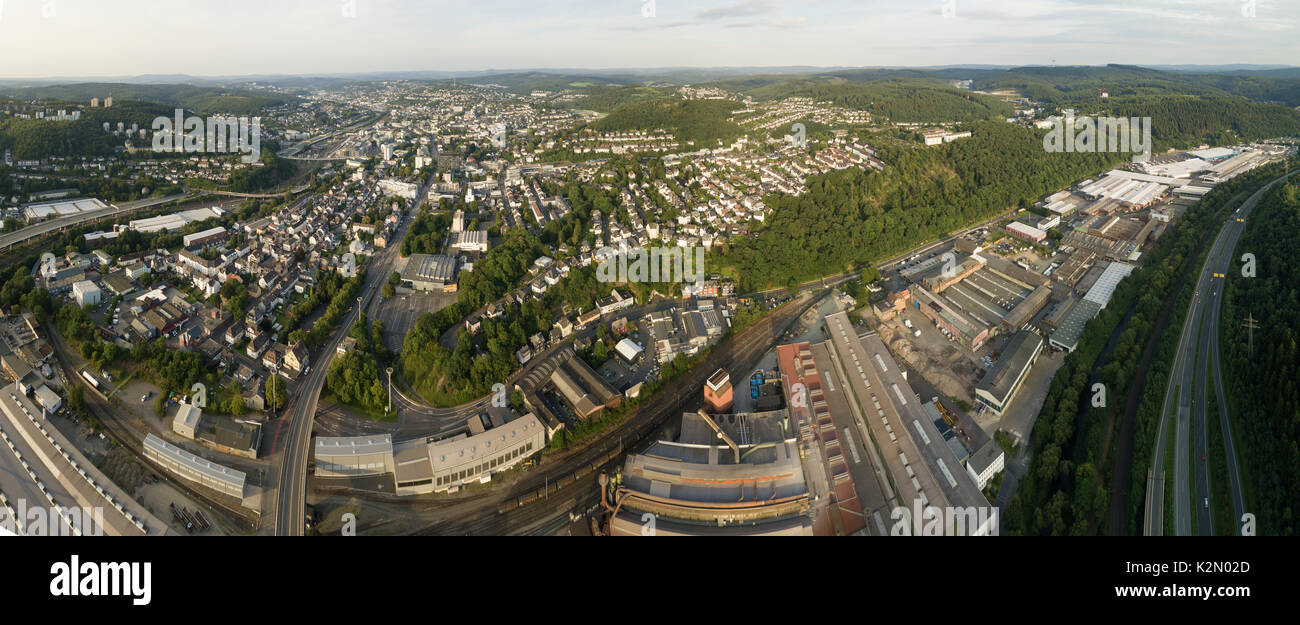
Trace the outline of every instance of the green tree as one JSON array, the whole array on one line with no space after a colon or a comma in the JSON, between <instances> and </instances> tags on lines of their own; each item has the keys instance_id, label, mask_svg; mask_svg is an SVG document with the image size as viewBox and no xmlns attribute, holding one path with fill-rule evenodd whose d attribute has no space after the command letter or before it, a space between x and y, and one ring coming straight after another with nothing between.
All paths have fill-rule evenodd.
<instances>
[{"instance_id":1,"label":"green tree","mask_svg":"<svg viewBox=\"0 0 1300 625\"><path fill-rule=\"evenodd\" d=\"M286 402L286 392L285 381L277 374L272 374L267 380L265 384L265 393L267 406L274 410L279 410L283 408Z\"/></svg>"}]
</instances>

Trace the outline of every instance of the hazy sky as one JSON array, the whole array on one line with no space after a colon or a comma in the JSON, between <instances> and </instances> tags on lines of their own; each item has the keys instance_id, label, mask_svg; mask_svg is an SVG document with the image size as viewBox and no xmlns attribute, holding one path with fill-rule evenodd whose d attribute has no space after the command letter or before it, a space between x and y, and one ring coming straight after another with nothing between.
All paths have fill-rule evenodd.
<instances>
[{"instance_id":1,"label":"hazy sky","mask_svg":"<svg viewBox=\"0 0 1300 625\"><path fill-rule=\"evenodd\" d=\"M13 78L163 74L217 75L337 73L410 70L465 70L558 67L602 68L690 66L858 66L972 64L1213 64L1240 63L1300 65L1300 0L0 0L0 77Z\"/></svg>"}]
</instances>

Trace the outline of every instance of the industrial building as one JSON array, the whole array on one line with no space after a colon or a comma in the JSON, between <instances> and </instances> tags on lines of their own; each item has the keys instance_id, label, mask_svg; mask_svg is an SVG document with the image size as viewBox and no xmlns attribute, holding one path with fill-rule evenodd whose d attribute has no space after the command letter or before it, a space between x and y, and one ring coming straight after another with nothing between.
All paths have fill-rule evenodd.
<instances>
[{"instance_id":1,"label":"industrial building","mask_svg":"<svg viewBox=\"0 0 1300 625\"><path fill-rule=\"evenodd\" d=\"M23 215L28 223L33 223L52 218L57 218L103 210L109 208L102 200L90 198L88 199L66 200L52 203L32 204L23 208Z\"/></svg>"},{"instance_id":2,"label":"industrial building","mask_svg":"<svg viewBox=\"0 0 1300 625\"><path fill-rule=\"evenodd\" d=\"M897 295L905 300L911 298L913 305L953 340L976 351L990 338L1001 332L1012 332L1021 327L1045 305L1050 295L1046 277L996 256L983 256L977 253L966 256L959 245L951 255L937 255L902 272L902 276L916 283L911 288ZM951 263L944 263L946 256Z\"/></svg>"},{"instance_id":3,"label":"industrial building","mask_svg":"<svg viewBox=\"0 0 1300 625\"><path fill-rule=\"evenodd\" d=\"M547 440L547 432L540 420L532 413L506 424L472 436L461 435L451 439L417 444L399 444L398 449L396 485L399 496L428 492L445 492L470 483L486 483L495 474L512 468L544 447Z\"/></svg>"},{"instance_id":4,"label":"industrial building","mask_svg":"<svg viewBox=\"0 0 1300 625\"><path fill-rule=\"evenodd\" d=\"M451 293L457 291L457 284L455 280L457 272L457 260L450 256L417 254L410 257L402 274L402 286L416 291L433 292L444 292Z\"/></svg>"},{"instance_id":5,"label":"industrial building","mask_svg":"<svg viewBox=\"0 0 1300 625\"><path fill-rule=\"evenodd\" d=\"M72 288L73 297L78 304L81 307L98 305L102 300L102 292L100 288L92 282L88 280L83 280L73 283Z\"/></svg>"},{"instance_id":6,"label":"industrial building","mask_svg":"<svg viewBox=\"0 0 1300 625\"><path fill-rule=\"evenodd\" d=\"M769 412L711 417L701 412L683 415L681 433L677 441L658 441L642 454L630 454L615 481L612 502L606 497L606 508L619 511L611 520L611 535L642 535L644 513L654 515L656 535L812 535L812 526L808 514L810 499L799 450L786 411Z\"/></svg>"},{"instance_id":7,"label":"industrial building","mask_svg":"<svg viewBox=\"0 0 1300 625\"><path fill-rule=\"evenodd\" d=\"M571 343L567 343L544 360L531 366L518 382L516 388L521 391L525 404L547 428L548 436L573 420L591 417L608 408L615 408L621 404L622 396L599 375L577 356Z\"/></svg>"},{"instance_id":8,"label":"industrial building","mask_svg":"<svg viewBox=\"0 0 1300 625\"><path fill-rule=\"evenodd\" d=\"M485 230L476 230L474 231L462 231L454 234L454 242L453 247L458 250L465 252L473 252L486 253L489 249L489 243L488 232Z\"/></svg>"},{"instance_id":9,"label":"industrial building","mask_svg":"<svg viewBox=\"0 0 1300 625\"><path fill-rule=\"evenodd\" d=\"M1013 221L1006 226L1006 230L1014 236L1036 244L1043 244L1046 240L1048 234L1044 231L1023 223Z\"/></svg>"},{"instance_id":10,"label":"industrial building","mask_svg":"<svg viewBox=\"0 0 1300 625\"><path fill-rule=\"evenodd\" d=\"M1052 347L1069 352L1073 352L1077 345L1088 322L1095 318L1101 309L1101 305L1089 300L1079 300L1067 313L1057 329L1050 337L1049 342Z\"/></svg>"},{"instance_id":11,"label":"industrial building","mask_svg":"<svg viewBox=\"0 0 1300 625\"><path fill-rule=\"evenodd\" d=\"M988 407L997 415L1001 416L1015 396L1043 348L1043 340L1036 332L1020 331L1013 336L1004 350L1001 357L977 384L975 395L978 402Z\"/></svg>"},{"instance_id":12,"label":"industrial building","mask_svg":"<svg viewBox=\"0 0 1300 625\"><path fill-rule=\"evenodd\" d=\"M203 221L221 216L225 213L218 207L187 210L172 214L130 221L128 225L129 229L141 232L150 233L163 231L174 232L181 230L187 224L199 221Z\"/></svg>"},{"instance_id":13,"label":"industrial building","mask_svg":"<svg viewBox=\"0 0 1300 625\"><path fill-rule=\"evenodd\" d=\"M966 461L966 467L969 474L975 481L980 490L984 490L998 473L1005 469L1005 453L995 441L989 441Z\"/></svg>"},{"instance_id":14,"label":"industrial building","mask_svg":"<svg viewBox=\"0 0 1300 625\"><path fill-rule=\"evenodd\" d=\"M627 363L631 364L635 363L640 356L645 351L638 344L630 339L624 338L616 346L615 350Z\"/></svg>"},{"instance_id":15,"label":"industrial building","mask_svg":"<svg viewBox=\"0 0 1300 625\"><path fill-rule=\"evenodd\" d=\"M893 477L897 496L906 503L919 502L921 506L951 506L971 509L988 508L988 502L935 425L881 338L875 334L859 335L845 311L826 316L827 329L832 337L826 343L832 358L842 370L835 385L851 395L867 414L864 421L880 447L884 468ZM988 519L984 524L966 532L972 535L997 534L996 520Z\"/></svg>"},{"instance_id":16,"label":"industrial building","mask_svg":"<svg viewBox=\"0 0 1300 625\"><path fill-rule=\"evenodd\" d=\"M568 405L580 419L588 419L597 415L607 408L615 408L621 404L622 397L608 382L589 367L581 358L567 358L559 362L551 374L550 381Z\"/></svg>"},{"instance_id":17,"label":"industrial building","mask_svg":"<svg viewBox=\"0 0 1300 625\"><path fill-rule=\"evenodd\" d=\"M315 474L319 477L355 477L388 474L394 473L393 452L393 444L390 434L372 436L356 437L317 437L315 448Z\"/></svg>"},{"instance_id":18,"label":"industrial building","mask_svg":"<svg viewBox=\"0 0 1300 625\"><path fill-rule=\"evenodd\" d=\"M315 475L321 478L380 478L379 485L391 488L398 495L414 495L458 490L461 485L489 482L493 475L512 468L544 447L548 437L547 429L534 414L528 415L492 429L483 429L481 419L476 428L448 439L421 438L394 444L389 435L345 438L318 438L315 447Z\"/></svg>"},{"instance_id":19,"label":"industrial building","mask_svg":"<svg viewBox=\"0 0 1300 625\"><path fill-rule=\"evenodd\" d=\"M205 246L227 239L229 234L226 228L218 226L214 228L199 232L183 236L183 246L187 248Z\"/></svg>"},{"instance_id":20,"label":"industrial building","mask_svg":"<svg viewBox=\"0 0 1300 625\"><path fill-rule=\"evenodd\" d=\"M240 499L243 498L246 475L242 472L210 462L164 441L150 433L144 441L143 449L145 457L170 472L182 478L226 495Z\"/></svg>"},{"instance_id":21,"label":"industrial building","mask_svg":"<svg viewBox=\"0 0 1300 625\"><path fill-rule=\"evenodd\" d=\"M173 424L172 428L175 433L186 438L194 439L198 428L201 416L201 409L192 404L181 404L178 409L177 413L173 419Z\"/></svg>"}]
</instances>

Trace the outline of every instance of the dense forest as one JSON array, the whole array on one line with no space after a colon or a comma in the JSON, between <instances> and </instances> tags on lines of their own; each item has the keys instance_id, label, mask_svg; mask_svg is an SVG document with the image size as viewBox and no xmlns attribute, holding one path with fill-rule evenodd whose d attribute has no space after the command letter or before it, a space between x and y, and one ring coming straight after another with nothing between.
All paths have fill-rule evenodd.
<instances>
[{"instance_id":1,"label":"dense forest","mask_svg":"<svg viewBox=\"0 0 1300 625\"><path fill-rule=\"evenodd\" d=\"M297 101L294 97L275 93L175 84L79 83L75 84L8 89L0 93L22 100L58 100L88 104L93 97L103 101L108 97L114 97L115 104L130 100L184 108L200 115L218 114L243 115L251 116L259 114L265 108L279 106Z\"/></svg>"},{"instance_id":2,"label":"dense forest","mask_svg":"<svg viewBox=\"0 0 1300 625\"><path fill-rule=\"evenodd\" d=\"M962 122L980 120L1002 120L1015 114L1013 108L999 99L953 88L939 81L911 79L891 79L871 83L822 85L795 90L788 95L807 97L848 108L870 112L874 116L901 123Z\"/></svg>"},{"instance_id":3,"label":"dense forest","mask_svg":"<svg viewBox=\"0 0 1300 625\"><path fill-rule=\"evenodd\" d=\"M1040 132L1002 123L972 123L973 137L931 148L907 146L882 147L880 156L890 167L883 171L845 170L808 179L808 191L800 197L781 195L767 198L774 212L755 238L741 240L720 254L714 264L730 268L744 292L809 280L846 271L849 267L888 258L930 240L1018 207L1023 209L1047 194L1095 174L1116 161L1120 154L1049 154L1042 149Z\"/></svg>"},{"instance_id":4,"label":"dense forest","mask_svg":"<svg viewBox=\"0 0 1300 625\"><path fill-rule=\"evenodd\" d=\"M382 320L369 321L364 311L349 332L349 336L357 341L356 348L331 361L326 380L326 387L332 397L338 402L361 409L365 414L377 417L385 414L388 403L387 375L383 372L394 357L383 345L382 340L385 327Z\"/></svg>"},{"instance_id":5,"label":"dense forest","mask_svg":"<svg viewBox=\"0 0 1300 625\"><path fill-rule=\"evenodd\" d=\"M1109 65L1104 67L1021 67L984 75L976 80L976 87L982 89L1013 89L1031 99L1065 107L1084 106L1097 100L1098 90L1106 89L1111 97L1180 94L1207 97L1239 97L1264 102L1275 102L1294 107L1300 104L1300 78L1270 77L1220 73L1179 73L1134 66Z\"/></svg>"},{"instance_id":6,"label":"dense forest","mask_svg":"<svg viewBox=\"0 0 1300 625\"><path fill-rule=\"evenodd\" d=\"M54 156L103 156L111 154L121 141L109 133L104 132L101 125L87 119L77 121L57 122L34 119L7 118L0 121L0 152L11 149L14 160L31 160Z\"/></svg>"},{"instance_id":7,"label":"dense forest","mask_svg":"<svg viewBox=\"0 0 1300 625\"><path fill-rule=\"evenodd\" d=\"M609 112L621 105L661 98L672 95L672 89L638 86L593 86L584 90L584 96L575 101L574 106L578 108L601 112Z\"/></svg>"},{"instance_id":8,"label":"dense forest","mask_svg":"<svg viewBox=\"0 0 1300 625\"><path fill-rule=\"evenodd\" d=\"M1225 395L1230 399L1230 412L1238 458L1242 463L1244 487L1248 495L1247 508L1257 516L1259 535L1295 535L1297 507L1300 499L1300 417L1300 351L1297 347L1300 329L1300 269L1294 261L1295 250L1300 249L1300 187L1292 184L1274 189L1255 210L1239 244L1226 283L1221 335ZM1246 251L1255 255L1255 278L1242 278L1240 255ZM1250 315L1259 324L1252 336L1239 325Z\"/></svg>"},{"instance_id":9,"label":"dense forest","mask_svg":"<svg viewBox=\"0 0 1300 625\"><path fill-rule=\"evenodd\" d=\"M1202 144L1215 145L1232 145L1240 142L1300 134L1300 112L1280 105L1256 103L1240 98L1202 97L1164 94L1135 97L1112 98L1101 108L1106 114L1121 117L1151 117L1155 151L1161 152L1171 148L1184 149Z\"/></svg>"},{"instance_id":10,"label":"dense forest","mask_svg":"<svg viewBox=\"0 0 1300 625\"><path fill-rule=\"evenodd\" d=\"M598 131L611 132L664 129L673 133L684 145L694 141L695 148L715 147L720 143L729 144L744 134L744 130L728 119L733 111L742 107L738 102L723 100L682 100L674 98L660 98L652 100L633 102L616 106L608 116L595 123L593 127Z\"/></svg>"}]
</instances>

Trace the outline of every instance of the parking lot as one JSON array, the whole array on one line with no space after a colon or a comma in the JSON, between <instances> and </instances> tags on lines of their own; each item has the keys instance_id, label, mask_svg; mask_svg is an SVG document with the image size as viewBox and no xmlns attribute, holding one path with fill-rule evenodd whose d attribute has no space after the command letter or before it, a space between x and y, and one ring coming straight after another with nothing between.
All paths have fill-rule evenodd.
<instances>
[{"instance_id":1,"label":"parking lot","mask_svg":"<svg viewBox=\"0 0 1300 625\"><path fill-rule=\"evenodd\" d=\"M371 312L371 319L381 320L384 324L385 330L383 342L388 349L395 351L400 350L407 332L423 314L437 312L455 303L458 295L454 293L437 293L415 292L407 294L399 294L376 303Z\"/></svg>"}]
</instances>

